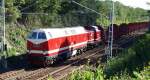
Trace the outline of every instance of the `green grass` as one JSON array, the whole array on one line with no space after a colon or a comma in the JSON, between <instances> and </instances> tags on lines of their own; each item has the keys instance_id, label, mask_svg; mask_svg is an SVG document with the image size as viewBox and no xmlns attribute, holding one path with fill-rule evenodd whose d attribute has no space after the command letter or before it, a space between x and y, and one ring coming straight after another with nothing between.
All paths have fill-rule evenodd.
<instances>
[{"instance_id":1,"label":"green grass","mask_svg":"<svg viewBox=\"0 0 150 80\"><path fill-rule=\"evenodd\" d=\"M27 31L29 30L24 27L26 26L21 25L23 26L19 25L19 26L15 24L10 24L6 26L6 37L8 44L9 42L8 46L9 50L8 48L8 54L9 56L13 56L16 55L16 52L21 54L25 53L26 47L26 38L29 31Z\"/></svg>"},{"instance_id":2,"label":"green grass","mask_svg":"<svg viewBox=\"0 0 150 80\"><path fill-rule=\"evenodd\" d=\"M71 74L70 78L67 79L69 80L104 80L104 78L105 76L101 67L99 67L95 70L91 69L94 67L90 67L86 66L85 70L79 71L81 70L75 71L75 72Z\"/></svg>"}]
</instances>

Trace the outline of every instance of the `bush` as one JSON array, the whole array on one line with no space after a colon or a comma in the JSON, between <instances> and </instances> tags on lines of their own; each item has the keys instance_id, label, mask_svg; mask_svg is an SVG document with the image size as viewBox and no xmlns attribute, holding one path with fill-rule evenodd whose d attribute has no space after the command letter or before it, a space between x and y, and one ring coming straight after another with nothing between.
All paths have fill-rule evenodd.
<instances>
[{"instance_id":1,"label":"bush","mask_svg":"<svg viewBox=\"0 0 150 80\"><path fill-rule=\"evenodd\" d=\"M7 54L8 57L15 56L16 54L16 49L14 48L10 48L12 49L8 49Z\"/></svg>"},{"instance_id":2,"label":"bush","mask_svg":"<svg viewBox=\"0 0 150 80\"><path fill-rule=\"evenodd\" d=\"M68 79L71 80L104 80L105 74L104 76L103 71L101 67L99 67L95 70L92 70L92 67L86 67L85 70L79 71L80 70L73 72L75 73L72 73L70 78Z\"/></svg>"},{"instance_id":3,"label":"bush","mask_svg":"<svg viewBox=\"0 0 150 80\"><path fill-rule=\"evenodd\" d=\"M108 77L114 75L118 74L118 75L125 71L126 69L129 74L134 76L134 75L133 71L135 70L139 70L143 69L144 66L148 65L148 63L150 60L150 56L149 52L150 48L150 44L147 43L150 43L150 38L149 34L147 34L143 36L142 39L141 39L136 42L135 43L132 47L122 53L121 54L121 55L114 58L110 60L107 64L105 69L105 73L106 73Z\"/></svg>"},{"instance_id":4,"label":"bush","mask_svg":"<svg viewBox=\"0 0 150 80\"><path fill-rule=\"evenodd\" d=\"M23 53L25 53L26 45L26 41L27 31L28 33L27 29L24 28L24 26L19 26L15 24L11 24L11 25L8 26L8 24L6 28L10 30L7 30L6 35L6 37L9 43L9 46L13 46L16 50L16 52ZM14 27L17 26L18 26L18 28Z\"/></svg>"}]
</instances>

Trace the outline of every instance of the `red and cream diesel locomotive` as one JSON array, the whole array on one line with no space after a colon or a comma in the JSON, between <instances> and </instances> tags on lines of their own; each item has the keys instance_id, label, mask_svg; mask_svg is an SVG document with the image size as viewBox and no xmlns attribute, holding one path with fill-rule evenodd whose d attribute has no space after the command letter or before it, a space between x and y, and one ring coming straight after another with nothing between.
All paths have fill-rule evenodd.
<instances>
[{"instance_id":1,"label":"red and cream diesel locomotive","mask_svg":"<svg viewBox=\"0 0 150 80\"><path fill-rule=\"evenodd\" d=\"M105 29L100 26L87 26L85 27L81 26L77 26L79 27L65 28L59 28L41 29L37 29L32 31L29 36L27 40L27 49L28 61L32 64L39 64L37 65L43 64L41 65L53 64L56 60L61 59L65 59L69 57L73 56L79 53L84 51L87 47L90 47L96 45L101 42L107 44L108 34L108 29L104 30ZM122 24L118 26L119 25L114 25L113 32L113 39L116 40L123 36L123 35L127 35L131 34L135 32L143 31L147 31L150 24L149 22L135 22L137 23Z\"/></svg>"},{"instance_id":2,"label":"red and cream diesel locomotive","mask_svg":"<svg viewBox=\"0 0 150 80\"><path fill-rule=\"evenodd\" d=\"M94 45L100 42L101 40L101 29L96 26L89 26L85 27L79 26L78 27L64 28L59 28L41 29L36 29L31 32L27 40L27 47L28 61L32 64L41 64L43 65L52 64L58 59L62 58L67 58L73 56L77 54L83 50L89 45Z\"/></svg>"}]
</instances>

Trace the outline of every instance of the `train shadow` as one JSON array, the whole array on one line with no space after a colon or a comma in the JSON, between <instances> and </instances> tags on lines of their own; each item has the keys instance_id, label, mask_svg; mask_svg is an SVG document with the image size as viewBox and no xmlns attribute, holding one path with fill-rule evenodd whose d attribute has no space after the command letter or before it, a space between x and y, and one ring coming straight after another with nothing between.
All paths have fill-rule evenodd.
<instances>
[{"instance_id":1,"label":"train shadow","mask_svg":"<svg viewBox=\"0 0 150 80\"><path fill-rule=\"evenodd\" d=\"M0 74L8 72L16 71L24 69L26 71L33 71L41 68L54 67L59 67L63 66L68 65L79 60L79 59L72 60L70 59L66 60L68 59L64 60L60 60L55 63L56 64L49 65L45 67L41 66L43 65L38 65L30 66L27 61L27 57L24 53L24 55L22 55L10 57L6 59L7 61L6 65L7 63L7 68L4 68L1 64L0 69Z\"/></svg>"},{"instance_id":2,"label":"train shadow","mask_svg":"<svg viewBox=\"0 0 150 80\"><path fill-rule=\"evenodd\" d=\"M23 69L26 69L27 67L27 59L26 61L27 57L26 59L26 54L21 54L23 55L14 56L6 58L7 59L1 58L0 63L1 61L0 66L0 74L3 73L7 72L12 71Z\"/></svg>"},{"instance_id":3,"label":"train shadow","mask_svg":"<svg viewBox=\"0 0 150 80\"><path fill-rule=\"evenodd\" d=\"M70 60L60 61L52 65L48 65L51 67L58 67L68 65L72 65L72 63L77 61L81 59L76 59L74 60Z\"/></svg>"}]
</instances>

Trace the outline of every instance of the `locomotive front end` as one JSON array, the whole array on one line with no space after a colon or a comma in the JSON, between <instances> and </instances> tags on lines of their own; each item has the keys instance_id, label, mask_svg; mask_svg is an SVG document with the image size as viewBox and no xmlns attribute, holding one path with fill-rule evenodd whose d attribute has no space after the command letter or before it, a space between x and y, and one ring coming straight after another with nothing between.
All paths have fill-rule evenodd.
<instances>
[{"instance_id":1,"label":"locomotive front end","mask_svg":"<svg viewBox=\"0 0 150 80\"><path fill-rule=\"evenodd\" d=\"M35 30L33 31L32 31L27 40L27 50L28 60L29 64L34 65L44 65L48 62L46 61L51 61L51 56L50 58L47 54L49 50L48 43L48 38L46 32L42 30Z\"/></svg>"}]
</instances>

